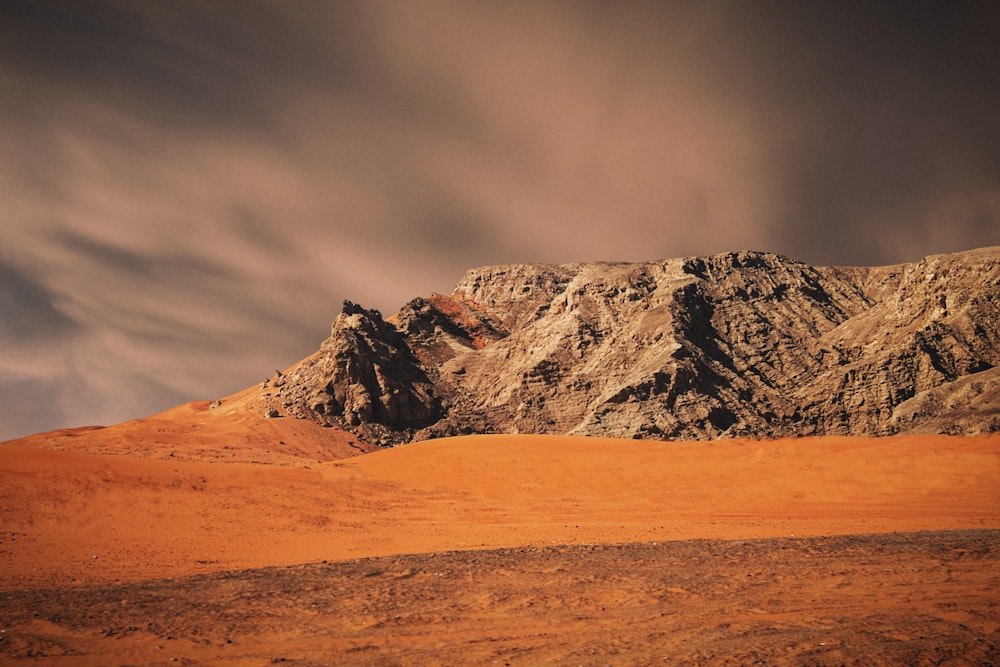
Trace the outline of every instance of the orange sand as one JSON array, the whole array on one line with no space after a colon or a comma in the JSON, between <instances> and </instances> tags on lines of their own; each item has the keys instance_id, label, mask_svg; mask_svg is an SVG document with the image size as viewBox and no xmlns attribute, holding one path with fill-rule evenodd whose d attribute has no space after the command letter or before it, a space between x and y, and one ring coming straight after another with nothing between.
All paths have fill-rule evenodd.
<instances>
[{"instance_id":1,"label":"orange sand","mask_svg":"<svg viewBox=\"0 0 1000 667\"><path fill-rule=\"evenodd\" d=\"M191 573L377 555L529 545L868 533L932 529L1000 527L1000 437L907 436L888 438L810 438L770 441L727 440L708 443L648 442L550 436L474 436L417 443L364 456L317 464L306 457L282 457L279 465L219 462L220 457L155 458L99 453L102 436L109 451L131 451L113 439L129 437L139 444L153 440L157 429L178 429L176 415L171 419L151 419L103 430L48 434L0 445L0 590L187 575ZM313 428L284 418L267 421L265 436L314 453L280 428ZM246 450L247 424L229 438ZM218 423L210 439L216 448L227 440ZM188 406L180 421L196 419L205 410ZM70 448L64 440L88 438L89 445ZM60 452L46 446L63 442Z\"/></svg>"},{"instance_id":2,"label":"orange sand","mask_svg":"<svg viewBox=\"0 0 1000 667\"><path fill-rule=\"evenodd\" d=\"M129 421L109 427L83 427L38 434L21 439L16 443L48 449L188 461L298 465L342 459L375 450L376 446L360 443L353 434L304 420L285 418L270 419L263 417L259 391L254 387L228 397L213 409L209 401L198 401L181 405L150 417Z\"/></svg>"}]
</instances>

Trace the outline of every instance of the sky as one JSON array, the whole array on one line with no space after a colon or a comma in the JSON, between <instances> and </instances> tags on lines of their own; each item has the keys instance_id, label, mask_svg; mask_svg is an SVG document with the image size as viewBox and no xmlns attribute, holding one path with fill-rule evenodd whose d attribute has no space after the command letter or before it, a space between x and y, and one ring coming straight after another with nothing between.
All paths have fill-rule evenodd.
<instances>
[{"instance_id":1,"label":"sky","mask_svg":"<svg viewBox=\"0 0 1000 667\"><path fill-rule=\"evenodd\" d=\"M498 263L650 260L742 250L774 251L814 265L885 265L1000 243L1000 2L588 1L367 0L363 2L184 0L3 0L0 17L0 440L61 427L117 423L193 400L215 399L258 382L317 350L346 298L389 315L413 297L450 291L468 268Z\"/></svg>"}]
</instances>

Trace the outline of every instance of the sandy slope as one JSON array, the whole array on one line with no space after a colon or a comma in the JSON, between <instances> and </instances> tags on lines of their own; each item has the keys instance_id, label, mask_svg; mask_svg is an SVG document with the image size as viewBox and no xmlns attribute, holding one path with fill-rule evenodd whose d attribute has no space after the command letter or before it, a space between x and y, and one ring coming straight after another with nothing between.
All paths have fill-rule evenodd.
<instances>
[{"instance_id":1,"label":"sandy slope","mask_svg":"<svg viewBox=\"0 0 1000 667\"><path fill-rule=\"evenodd\" d=\"M264 417L260 390L251 388L223 399L214 406L207 400L184 404L150 417L129 421L109 427L91 427L73 428L34 435L15 441L19 444L53 450L125 455L135 457L210 462L235 462L286 465L299 465L342 459L372 451L377 447L358 441L354 435L339 429L325 428L310 421L293 419L269 419Z\"/></svg>"},{"instance_id":2,"label":"sandy slope","mask_svg":"<svg viewBox=\"0 0 1000 667\"><path fill-rule=\"evenodd\" d=\"M0 590L137 580L243 568L393 554L532 545L610 543L708 538L744 538L1000 527L1000 437L911 436L880 439L836 438L700 443L641 442L546 436L476 436L425 442L329 463L310 463L307 457L284 456L274 460L288 465L206 462L195 455L156 458L81 452L80 438L104 439L109 451L131 451L110 436L145 442L155 439L174 418L130 423L132 428L35 437L0 445ZM213 446L226 442L225 433L216 432ZM69 437L78 439L74 452L64 443ZM306 447L283 435L287 447ZM239 426L230 441L247 437Z\"/></svg>"}]
</instances>

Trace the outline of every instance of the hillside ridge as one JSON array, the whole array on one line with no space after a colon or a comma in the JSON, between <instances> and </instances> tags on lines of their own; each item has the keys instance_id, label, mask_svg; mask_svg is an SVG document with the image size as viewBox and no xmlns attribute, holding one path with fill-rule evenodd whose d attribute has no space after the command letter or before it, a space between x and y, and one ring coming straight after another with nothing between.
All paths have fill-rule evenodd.
<instances>
[{"instance_id":1,"label":"hillside ridge","mask_svg":"<svg viewBox=\"0 0 1000 667\"><path fill-rule=\"evenodd\" d=\"M801 435L882 435L927 432L973 434L1000 430L1000 248L992 247L884 267L814 267L776 254L750 251L649 262L497 265L468 270L450 295L433 294L410 301L392 318L347 301L317 353L261 384L261 410L273 417L291 417L348 429L370 443L387 444L469 433L532 433L691 440L741 436L767 438Z\"/></svg>"}]
</instances>

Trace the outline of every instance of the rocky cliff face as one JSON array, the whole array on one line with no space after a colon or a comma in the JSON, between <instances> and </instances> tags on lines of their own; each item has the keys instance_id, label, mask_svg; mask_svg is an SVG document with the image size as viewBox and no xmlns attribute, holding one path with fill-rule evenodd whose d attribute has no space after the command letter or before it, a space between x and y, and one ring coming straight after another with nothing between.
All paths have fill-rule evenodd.
<instances>
[{"instance_id":1,"label":"rocky cliff face","mask_svg":"<svg viewBox=\"0 0 1000 667\"><path fill-rule=\"evenodd\" d=\"M568 433L620 437L699 439L741 435L760 437L817 434L881 435L909 431L973 433L1000 430L1000 334L1000 247L932 257L915 264L873 268L816 268L772 254L750 252L632 264L520 265L485 267L468 272L450 296L436 295L412 301L390 320L348 302L318 353L269 381L268 404L273 413L340 425L381 444L472 432Z\"/></svg>"},{"instance_id":2,"label":"rocky cliff face","mask_svg":"<svg viewBox=\"0 0 1000 667\"><path fill-rule=\"evenodd\" d=\"M440 397L424 366L414 355L404 335L393 326L385 322L378 311L365 309L350 302L345 302L343 311L333 324L331 335L322 345L319 352L283 374L279 373L269 382L276 390L284 409L290 416L317 420L330 425L335 423L356 431L366 439L378 441L412 436L413 430L435 423L445 416ZM271 406L270 416L279 416L282 412Z\"/></svg>"}]
</instances>

